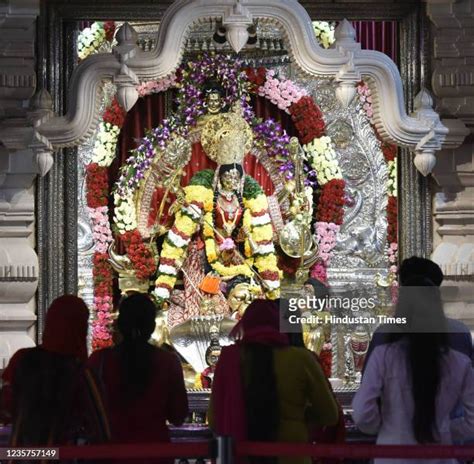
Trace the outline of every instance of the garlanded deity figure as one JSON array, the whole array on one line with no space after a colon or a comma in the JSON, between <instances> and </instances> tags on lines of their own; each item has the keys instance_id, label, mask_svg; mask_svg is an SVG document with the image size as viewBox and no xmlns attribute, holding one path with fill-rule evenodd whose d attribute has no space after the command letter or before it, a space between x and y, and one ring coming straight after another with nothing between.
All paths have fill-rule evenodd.
<instances>
[{"instance_id":1,"label":"garlanded deity figure","mask_svg":"<svg viewBox=\"0 0 474 464\"><path fill-rule=\"evenodd\" d=\"M245 175L242 164L243 158L252 148L253 132L238 110L215 115L206 122L201 132L201 144L208 157L217 163L216 171L208 169L198 172L184 189L180 207L175 216L175 221L164 242L161 252L154 297L163 302L169 300L176 281L178 272L183 266L191 243L197 248L204 259L198 264L199 260L193 259L194 266L193 275L186 271L187 277L192 280L194 293L202 300L199 291L222 294L216 281L227 281L239 276L255 279L267 297L272 299L279 297L280 277L273 241L273 230L266 197L261 187L252 177ZM196 275L207 270L203 278L196 281ZM186 299L186 306L192 303Z\"/></svg>"}]
</instances>

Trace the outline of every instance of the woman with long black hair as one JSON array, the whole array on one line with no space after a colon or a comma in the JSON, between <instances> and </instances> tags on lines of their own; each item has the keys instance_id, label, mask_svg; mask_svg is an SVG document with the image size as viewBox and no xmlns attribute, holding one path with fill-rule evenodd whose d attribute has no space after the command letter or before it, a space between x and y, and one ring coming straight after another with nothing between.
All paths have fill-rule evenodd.
<instances>
[{"instance_id":1,"label":"woman with long black hair","mask_svg":"<svg viewBox=\"0 0 474 464\"><path fill-rule=\"evenodd\" d=\"M209 415L210 426L217 435L231 436L237 441L245 440L275 442L309 442L309 424L324 425L336 425L338 418L338 409L320 366L316 363L312 354L304 348L291 346L287 335L279 331L278 302L269 300L254 300L246 310L242 318L233 331L237 343L223 348L214 376ZM279 462L296 463L311 462L310 458L279 459ZM272 462L277 460L256 459L255 462Z\"/></svg>"},{"instance_id":2,"label":"woman with long black hair","mask_svg":"<svg viewBox=\"0 0 474 464\"><path fill-rule=\"evenodd\" d=\"M175 354L150 344L149 340L154 330L156 310L152 301L145 294L133 294L120 302L117 324L122 340L117 346L98 351L92 354L88 361L88 367L93 372L102 395L110 427L111 442L124 443L167 442L170 438L167 420L175 425L181 425L188 414L188 404L181 365Z\"/></svg>"},{"instance_id":3,"label":"woman with long black hair","mask_svg":"<svg viewBox=\"0 0 474 464\"><path fill-rule=\"evenodd\" d=\"M361 386L353 401L353 415L356 425L364 432L378 435L377 444L431 444L435 443L450 444L455 439L470 438L474 436L474 377L470 360L466 355L449 348L446 323L439 288L426 278L418 276L412 278L401 287L395 316L405 320L389 336L389 343L376 347L368 361ZM450 414L459 402L463 405L464 416L451 421ZM391 460L377 459L375 464L406 463L411 460ZM454 460L425 460L430 463L454 463Z\"/></svg>"}]
</instances>

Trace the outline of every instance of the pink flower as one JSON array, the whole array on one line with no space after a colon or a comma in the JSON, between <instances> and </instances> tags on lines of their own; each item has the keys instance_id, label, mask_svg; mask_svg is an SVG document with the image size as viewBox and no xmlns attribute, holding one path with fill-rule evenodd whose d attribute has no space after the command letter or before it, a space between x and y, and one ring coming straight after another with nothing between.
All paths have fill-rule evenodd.
<instances>
[{"instance_id":1,"label":"pink flower","mask_svg":"<svg viewBox=\"0 0 474 464\"><path fill-rule=\"evenodd\" d=\"M235 249L235 243L233 239L231 238L227 238L220 244L219 249L221 251L227 250L231 250Z\"/></svg>"}]
</instances>

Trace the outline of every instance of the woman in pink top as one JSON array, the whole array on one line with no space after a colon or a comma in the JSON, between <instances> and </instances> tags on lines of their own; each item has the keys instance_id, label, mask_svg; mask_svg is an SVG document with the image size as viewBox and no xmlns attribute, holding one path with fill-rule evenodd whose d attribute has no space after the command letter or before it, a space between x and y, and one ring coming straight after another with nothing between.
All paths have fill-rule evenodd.
<instances>
[{"instance_id":1,"label":"woman in pink top","mask_svg":"<svg viewBox=\"0 0 474 464\"><path fill-rule=\"evenodd\" d=\"M377 434L377 444L450 444L455 441L474 437L474 378L470 360L467 356L448 347L445 318L438 286L423 277L416 277L401 288L396 316L406 318L407 323L398 327L398 331L390 334L390 342L375 349L368 361L360 388L353 401L353 418L360 430L369 434ZM376 459L375 464L429 463L452 464L455 460L438 460ZM462 417L452 420L449 415L460 402L465 412Z\"/></svg>"}]
</instances>

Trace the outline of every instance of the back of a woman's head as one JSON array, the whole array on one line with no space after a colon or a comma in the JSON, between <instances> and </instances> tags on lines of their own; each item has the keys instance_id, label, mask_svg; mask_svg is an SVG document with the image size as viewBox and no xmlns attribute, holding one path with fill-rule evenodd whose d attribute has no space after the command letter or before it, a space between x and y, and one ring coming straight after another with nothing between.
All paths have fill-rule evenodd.
<instances>
[{"instance_id":1,"label":"back of a woman's head","mask_svg":"<svg viewBox=\"0 0 474 464\"><path fill-rule=\"evenodd\" d=\"M45 326L41 345L46 351L68 356L72 356L83 361L87 360L87 337L89 312L86 304L82 299L74 295L64 295L55 299L50 306L46 314Z\"/></svg>"},{"instance_id":2,"label":"back of a woman's head","mask_svg":"<svg viewBox=\"0 0 474 464\"><path fill-rule=\"evenodd\" d=\"M153 371L153 348L148 342L155 328L155 323L156 309L153 303L146 294L134 294L122 300L119 306L119 315L117 321L117 325L122 337L122 342L118 345L117 349L120 355L121 363L123 393L127 399L131 399L135 398L144 392L150 383Z\"/></svg>"},{"instance_id":3,"label":"back of a woman's head","mask_svg":"<svg viewBox=\"0 0 474 464\"><path fill-rule=\"evenodd\" d=\"M148 296L144 294L137 293L125 298L120 302L117 323L118 328L125 342L147 342L151 336L155 328L155 324L156 310L155 306Z\"/></svg>"},{"instance_id":4,"label":"back of a woman's head","mask_svg":"<svg viewBox=\"0 0 474 464\"><path fill-rule=\"evenodd\" d=\"M419 443L427 443L434 442L437 436L436 423L436 399L441 381L442 373L442 356L447 348L446 318L445 317L439 288L427 277L418 275L408 278L400 289L399 299L397 306L397 315L407 319L407 324L403 331L403 338L408 340L407 360L411 376L412 388L415 408L412 422L415 437Z\"/></svg>"}]
</instances>

